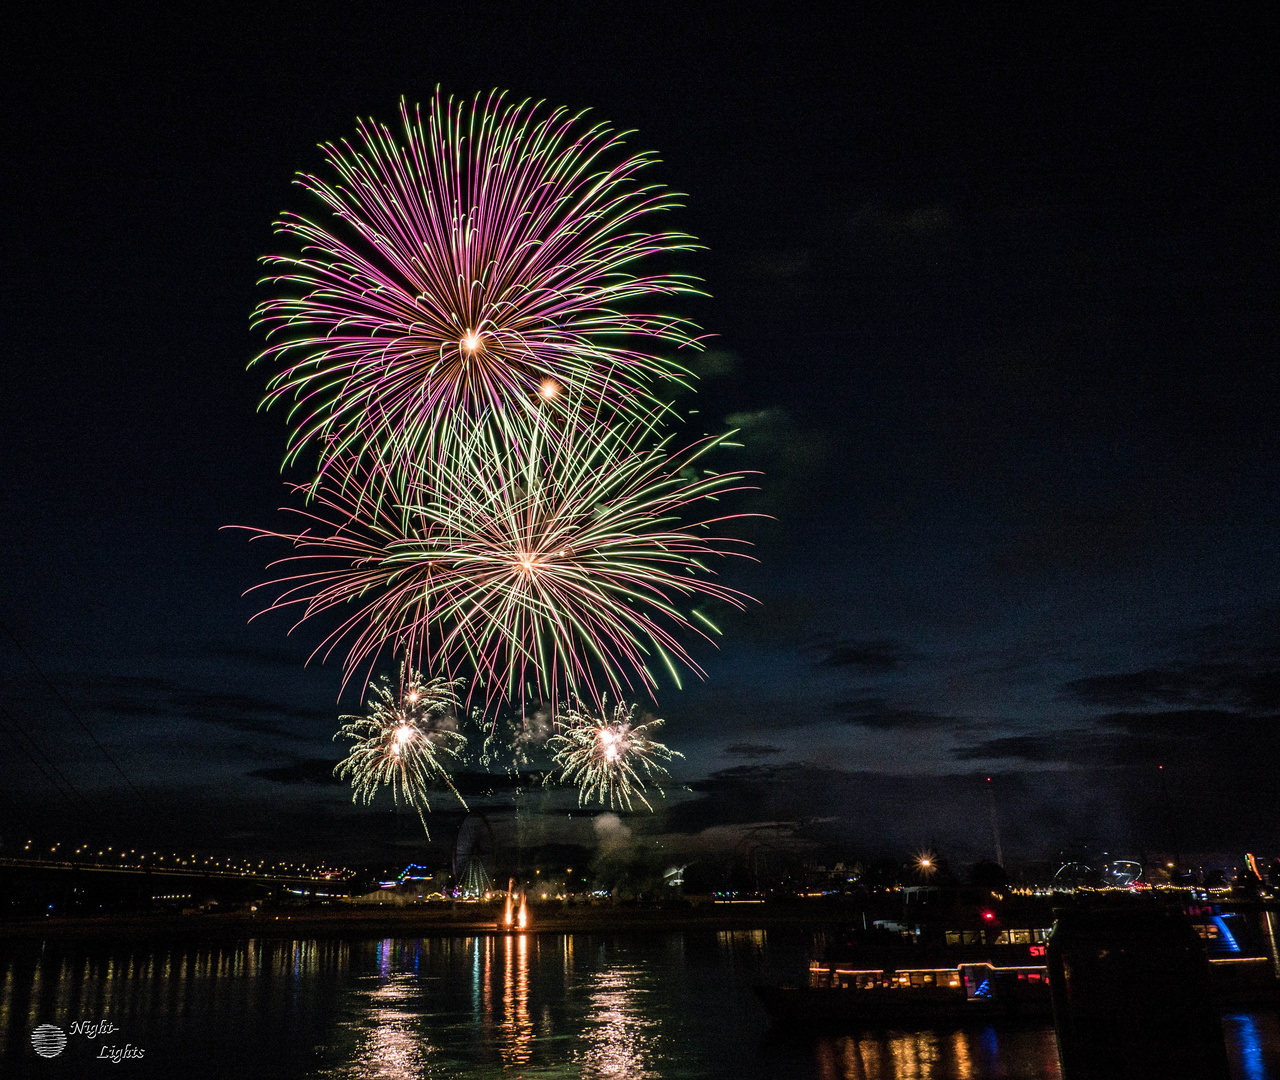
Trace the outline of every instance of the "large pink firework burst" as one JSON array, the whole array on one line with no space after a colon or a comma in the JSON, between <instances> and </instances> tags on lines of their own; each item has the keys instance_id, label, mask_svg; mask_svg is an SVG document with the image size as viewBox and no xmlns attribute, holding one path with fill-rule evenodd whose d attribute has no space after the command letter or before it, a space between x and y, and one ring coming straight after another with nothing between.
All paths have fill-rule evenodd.
<instances>
[{"instance_id":1,"label":"large pink firework burst","mask_svg":"<svg viewBox=\"0 0 1280 1080\"><path fill-rule=\"evenodd\" d=\"M648 228L653 216L678 204L673 193L638 180L655 156L637 153L613 164L624 134L561 109L546 112L533 103L510 104L497 92L467 104L435 97L426 116L401 102L402 137L374 121L361 121L357 141L323 146L333 179L301 174L298 182L333 211L329 222L286 213L276 228L301 246L299 254L268 257L276 295L259 306L254 319L268 330L269 345L258 359L278 364L264 403L290 402L289 463L310 447L322 476L337 462L360 461L371 477L402 472L435 446L444 416L457 410L507 423L569 389L639 415L653 409L652 381L688 374L662 352L697 343L691 322L632 308L656 297L698 291L688 275L639 270L646 258L696 248L688 234Z\"/></svg>"},{"instance_id":2,"label":"large pink firework burst","mask_svg":"<svg viewBox=\"0 0 1280 1080\"><path fill-rule=\"evenodd\" d=\"M316 652L343 654L347 678L371 666L385 646L412 665L446 673L474 673L487 702L556 699L566 693L591 700L657 687L656 671L665 669L679 686L680 667L702 674L683 641L687 630L706 637L716 629L694 604L713 598L741 608L749 597L711 579L709 557L741 554L733 540L715 534L716 527L743 514L696 515L695 507L746 486L745 475L703 469L702 455L728 438L709 438L675 453L655 434L653 421L598 428L577 417L560 426L533 425L529 440L513 447L492 424L458 437L449 460L423 467L419 481L395 500L362 500L358 483L314 488L299 532L252 532L289 540L297 552L273 564L296 571L270 583L278 595L268 610L299 607L302 621L339 609L345 615Z\"/></svg>"}]
</instances>

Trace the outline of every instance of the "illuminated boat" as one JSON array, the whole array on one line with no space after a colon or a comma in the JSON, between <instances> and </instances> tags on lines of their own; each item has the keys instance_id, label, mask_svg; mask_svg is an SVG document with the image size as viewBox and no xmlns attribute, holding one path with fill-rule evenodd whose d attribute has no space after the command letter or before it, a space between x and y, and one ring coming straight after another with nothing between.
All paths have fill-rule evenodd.
<instances>
[{"instance_id":1,"label":"illuminated boat","mask_svg":"<svg viewBox=\"0 0 1280 1080\"><path fill-rule=\"evenodd\" d=\"M999 927L994 915L985 929L944 930L932 935L904 935L902 944L873 943L873 935L850 934L811 960L802 984L790 986L757 986L753 988L775 1025L781 1028L877 1027L912 1022L987 1020L998 1018L1052 1018L1053 1009L1047 952L1052 929L1041 927ZM1215 907L1189 911L1191 926L1203 944L1210 973L1211 1001L1219 1008L1280 1004L1280 986L1275 977L1274 958L1240 944L1247 936L1240 916L1224 915ZM923 936L936 944L913 944Z\"/></svg>"},{"instance_id":2,"label":"illuminated boat","mask_svg":"<svg viewBox=\"0 0 1280 1080\"><path fill-rule=\"evenodd\" d=\"M793 1027L872 1026L908 1021L989 1019L995 1017L1050 1017L1052 1007L1044 944L984 944L943 946L850 946L827 949L822 957L811 961L804 982L798 986L755 986L755 992L776 1025Z\"/></svg>"}]
</instances>

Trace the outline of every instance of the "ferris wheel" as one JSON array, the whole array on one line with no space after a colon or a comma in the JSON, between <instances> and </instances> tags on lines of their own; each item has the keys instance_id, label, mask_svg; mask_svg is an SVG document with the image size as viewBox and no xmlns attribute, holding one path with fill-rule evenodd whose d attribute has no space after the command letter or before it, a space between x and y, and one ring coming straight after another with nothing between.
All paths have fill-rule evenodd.
<instances>
[{"instance_id":1,"label":"ferris wheel","mask_svg":"<svg viewBox=\"0 0 1280 1080\"><path fill-rule=\"evenodd\" d=\"M459 825L453 856L453 872L456 894L459 898L471 900L484 898L493 888L490 870L496 845L491 827L483 814L469 813Z\"/></svg>"}]
</instances>

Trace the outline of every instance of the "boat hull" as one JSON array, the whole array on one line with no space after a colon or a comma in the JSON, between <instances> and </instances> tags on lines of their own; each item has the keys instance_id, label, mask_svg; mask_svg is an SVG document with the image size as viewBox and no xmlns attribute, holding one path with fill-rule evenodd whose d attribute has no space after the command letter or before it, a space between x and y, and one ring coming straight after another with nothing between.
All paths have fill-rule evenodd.
<instances>
[{"instance_id":1,"label":"boat hull","mask_svg":"<svg viewBox=\"0 0 1280 1080\"><path fill-rule=\"evenodd\" d=\"M776 1027L790 1029L846 1029L864 1027L886 1027L935 1022L962 1023L1012 1018L1052 1019L1052 1005L1047 985L1044 991L1003 998L966 998L963 993L924 989L901 990L887 989L867 990L756 985L753 989Z\"/></svg>"}]
</instances>

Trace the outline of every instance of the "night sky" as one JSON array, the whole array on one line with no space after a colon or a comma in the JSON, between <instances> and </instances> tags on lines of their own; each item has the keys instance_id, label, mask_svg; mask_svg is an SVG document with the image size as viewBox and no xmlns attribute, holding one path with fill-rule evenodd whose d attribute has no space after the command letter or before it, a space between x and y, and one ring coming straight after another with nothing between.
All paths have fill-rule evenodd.
<instances>
[{"instance_id":1,"label":"night sky","mask_svg":"<svg viewBox=\"0 0 1280 1080\"><path fill-rule=\"evenodd\" d=\"M712 333L697 406L708 427L741 427L744 463L766 473L749 506L775 517L747 528L760 563L725 577L763 604L726 622L722 648L695 650L708 676L658 696L668 742L687 755L661 812L624 825L680 850L731 849L749 836L875 855L935 845L958 861L991 857L985 777L992 777L1008 857L1047 860L1068 843L1137 856L1169 850L1172 824L1184 853L1280 852L1280 436L1280 167L1277 25L1206 7L1204 20L1038 21L893 4L823 16L808 5L525 5L348 4L340 17L312 5L158 6L148 19L32 8L6 31L0 489L0 837L43 832L373 860L418 844L415 820L351 808L346 788L324 781L337 756L339 668L302 664L321 634L274 617L249 623L268 551L221 525L279 525L284 414L255 412L266 375L244 369L262 344L249 325L261 255L279 250L270 226L281 209L315 210L289 181L321 164L317 143L354 134L357 115L394 121L399 99L506 89L637 130L629 145L661 153L658 179L689 196L677 223L708 246L688 263L712 297L682 306ZM545 797L541 836L591 841L592 823ZM42 750L74 790L37 770Z\"/></svg>"}]
</instances>

